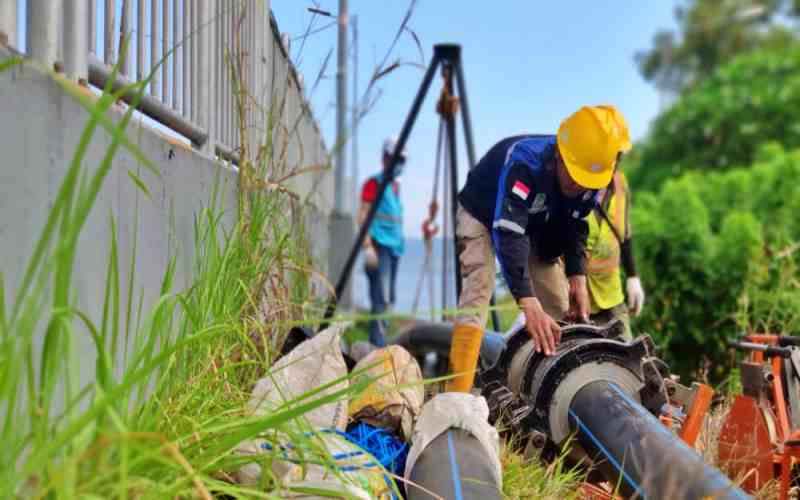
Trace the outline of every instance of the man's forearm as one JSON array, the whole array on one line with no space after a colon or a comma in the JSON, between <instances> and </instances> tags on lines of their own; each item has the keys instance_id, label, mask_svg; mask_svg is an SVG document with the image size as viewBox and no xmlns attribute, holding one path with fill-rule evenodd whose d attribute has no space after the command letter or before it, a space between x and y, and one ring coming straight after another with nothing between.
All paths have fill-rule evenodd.
<instances>
[{"instance_id":1,"label":"man's forearm","mask_svg":"<svg viewBox=\"0 0 800 500\"><path fill-rule=\"evenodd\" d=\"M500 231L498 237L498 258L509 290L517 302L524 298L533 297L534 293L531 283L528 267L528 257L530 250L530 244L527 236L511 233L504 231Z\"/></svg>"},{"instance_id":2,"label":"man's forearm","mask_svg":"<svg viewBox=\"0 0 800 500\"><path fill-rule=\"evenodd\" d=\"M621 256L622 266L626 276L630 277L637 276L637 274L633 252L632 239L630 238L621 243Z\"/></svg>"},{"instance_id":3,"label":"man's forearm","mask_svg":"<svg viewBox=\"0 0 800 500\"><path fill-rule=\"evenodd\" d=\"M567 226L567 244L565 250L565 272L567 276L578 276L585 275L586 257L585 251L588 235L588 223L583 219L571 219Z\"/></svg>"}]
</instances>

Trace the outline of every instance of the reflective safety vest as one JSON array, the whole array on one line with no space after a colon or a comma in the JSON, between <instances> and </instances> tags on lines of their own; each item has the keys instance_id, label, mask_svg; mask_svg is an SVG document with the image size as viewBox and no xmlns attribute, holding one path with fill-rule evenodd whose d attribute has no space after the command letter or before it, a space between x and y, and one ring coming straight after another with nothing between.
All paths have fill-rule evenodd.
<instances>
[{"instance_id":1,"label":"reflective safety vest","mask_svg":"<svg viewBox=\"0 0 800 500\"><path fill-rule=\"evenodd\" d=\"M592 313L613 308L624 301L620 270L621 254L621 243L609 224L613 224L620 238L624 241L630 237L628 216L629 202L629 193L627 183L623 173L619 171L614 175L609 193L604 194L602 205L609 219L608 221L596 210L587 218L589 233L587 241L587 280L592 306Z\"/></svg>"},{"instance_id":2,"label":"reflective safety vest","mask_svg":"<svg viewBox=\"0 0 800 500\"><path fill-rule=\"evenodd\" d=\"M404 250L403 221L403 207L399 195L394 192L391 182L386 188L382 199L369 230L370 237L375 241L383 246L388 247L394 256L398 257L403 254ZM378 185L382 180L382 174L379 174L374 177Z\"/></svg>"}]
</instances>

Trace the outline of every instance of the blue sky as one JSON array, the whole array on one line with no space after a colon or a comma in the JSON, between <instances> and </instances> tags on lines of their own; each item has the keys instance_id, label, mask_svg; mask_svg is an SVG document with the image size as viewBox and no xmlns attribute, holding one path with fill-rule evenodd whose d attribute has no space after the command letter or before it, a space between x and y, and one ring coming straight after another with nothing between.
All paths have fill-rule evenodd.
<instances>
[{"instance_id":1,"label":"blue sky","mask_svg":"<svg viewBox=\"0 0 800 500\"><path fill-rule=\"evenodd\" d=\"M419 37L425 52L425 64L430 60L434 43L451 42L462 44L462 55L477 152L479 158L495 141L507 136L525 132L553 133L561 120L582 105L608 103L618 106L627 118L633 139L642 139L659 108L658 92L639 76L633 58L637 50L649 47L656 29L674 26L673 11L678 0L636 1L611 0L600 2L586 0L536 1L531 0L473 1L419 0L409 25ZM402 179L406 235L417 236L431 195L438 120L433 107L442 83L436 79L408 143L409 161ZM398 133L419 85L423 70L409 66L396 70L379 84L384 93L377 105L362 122L359 137L361 179L379 170L380 146L385 136ZM359 36L359 83L363 91L377 62L384 55L410 2L406 1L350 0L350 12L358 16ZM329 49L336 47L335 27L309 37L300 53L300 40L292 42L292 54L310 87ZM335 53L327 71L329 78L323 81L310 98L328 144L335 143ZM311 0L271 0L280 30L296 37L303 34L312 15L305 8L312 5ZM393 54L405 61L421 62L419 52L411 37L404 35ZM335 13L339 2L335 0L318 0L319 7ZM462 153L460 181L465 180L466 168ZM331 20L318 17L314 26L321 27Z\"/></svg>"}]
</instances>

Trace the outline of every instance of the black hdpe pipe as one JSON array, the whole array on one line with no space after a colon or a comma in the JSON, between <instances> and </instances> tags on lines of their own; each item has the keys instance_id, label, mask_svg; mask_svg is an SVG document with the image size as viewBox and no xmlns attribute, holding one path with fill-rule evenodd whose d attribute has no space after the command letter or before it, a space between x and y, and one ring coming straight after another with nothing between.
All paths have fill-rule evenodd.
<instances>
[{"instance_id":1,"label":"black hdpe pipe","mask_svg":"<svg viewBox=\"0 0 800 500\"><path fill-rule=\"evenodd\" d=\"M421 454L413 466L406 487L406 496L408 500L428 500L435 498L432 494L448 500L498 500L502 498L502 493L494 477L492 461L476 437L464 430L452 428L441 434L430 443Z\"/></svg>"},{"instance_id":2,"label":"black hdpe pipe","mask_svg":"<svg viewBox=\"0 0 800 500\"><path fill-rule=\"evenodd\" d=\"M619 476L620 491L633 498L666 499L745 499L750 498L718 470L704 463L698 454L661 424L658 419L613 383L605 381L595 381L586 385L575 395L570 406L569 415L570 424L584 450L592 456L600 468L606 468L606 477Z\"/></svg>"}]
</instances>

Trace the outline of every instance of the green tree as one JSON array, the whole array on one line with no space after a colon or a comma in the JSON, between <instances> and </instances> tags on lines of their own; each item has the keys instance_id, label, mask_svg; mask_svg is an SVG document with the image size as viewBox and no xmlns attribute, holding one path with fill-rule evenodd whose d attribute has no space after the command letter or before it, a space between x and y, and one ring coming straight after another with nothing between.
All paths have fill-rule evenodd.
<instances>
[{"instance_id":1,"label":"green tree","mask_svg":"<svg viewBox=\"0 0 800 500\"><path fill-rule=\"evenodd\" d=\"M753 165L721 172L696 170L667 181L657 193L639 193L632 212L640 271L649 293L648 306L634 324L635 331L651 334L662 347L664 354L674 371L692 379L709 360L711 381L723 380L731 367L726 342L745 330L795 333L800 325L800 283L797 276L800 258L800 224L797 219L800 207L800 150L787 152L778 146L769 145L761 148Z\"/></svg>"},{"instance_id":2,"label":"green tree","mask_svg":"<svg viewBox=\"0 0 800 500\"><path fill-rule=\"evenodd\" d=\"M741 56L722 67L695 88L687 92L669 109L658 117L652 125L647 140L636 147L631 157L625 160L633 189L657 189L666 180L688 171L700 169L727 169L735 165L749 165L754 161L759 150L764 144L775 142L789 149L800 147L800 48L772 51L761 51Z\"/></svg>"},{"instance_id":3,"label":"green tree","mask_svg":"<svg viewBox=\"0 0 800 500\"><path fill-rule=\"evenodd\" d=\"M676 8L675 15L678 25L678 31L662 30L654 34L652 47L637 54L635 58L643 77L664 91L679 92L700 82L714 72L718 67L737 55L759 49L770 48L784 48L796 42L796 36L783 22L785 18L800 15L800 0L690 0L684 5Z\"/></svg>"}]
</instances>

